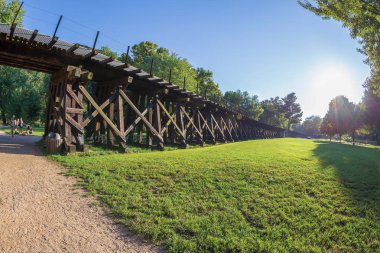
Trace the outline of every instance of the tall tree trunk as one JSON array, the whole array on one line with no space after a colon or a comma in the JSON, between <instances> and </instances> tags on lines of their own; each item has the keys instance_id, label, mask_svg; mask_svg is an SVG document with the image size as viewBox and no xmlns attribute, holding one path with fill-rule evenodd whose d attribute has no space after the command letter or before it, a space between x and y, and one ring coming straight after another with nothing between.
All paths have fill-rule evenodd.
<instances>
[{"instance_id":1,"label":"tall tree trunk","mask_svg":"<svg viewBox=\"0 0 380 253\"><path fill-rule=\"evenodd\" d=\"M290 126L291 124L290 125L290 121L289 119L287 126L287 136L285 137L289 137Z\"/></svg>"},{"instance_id":2,"label":"tall tree trunk","mask_svg":"<svg viewBox=\"0 0 380 253\"><path fill-rule=\"evenodd\" d=\"M1 116L3 124L4 125L6 125L6 117L4 112L2 112Z\"/></svg>"},{"instance_id":3,"label":"tall tree trunk","mask_svg":"<svg viewBox=\"0 0 380 253\"><path fill-rule=\"evenodd\" d=\"M355 131L353 131L352 136L353 141L353 145L355 145Z\"/></svg>"},{"instance_id":4,"label":"tall tree trunk","mask_svg":"<svg viewBox=\"0 0 380 253\"><path fill-rule=\"evenodd\" d=\"M343 135L339 134L339 141L341 145L341 136Z\"/></svg>"},{"instance_id":5,"label":"tall tree trunk","mask_svg":"<svg viewBox=\"0 0 380 253\"><path fill-rule=\"evenodd\" d=\"M330 144L331 142L332 136L330 135L329 134Z\"/></svg>"}]
</instances>

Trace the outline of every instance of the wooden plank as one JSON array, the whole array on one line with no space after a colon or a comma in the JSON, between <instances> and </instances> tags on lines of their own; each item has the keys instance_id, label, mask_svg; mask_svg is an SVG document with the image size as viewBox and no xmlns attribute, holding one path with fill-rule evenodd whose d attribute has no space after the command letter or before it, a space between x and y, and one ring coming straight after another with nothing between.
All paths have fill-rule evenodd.
<instances>
[{"instance_id":1,"label":"wooden plank","mask_svg":"<svg viewBox=\"0 0 380 253\"><path fill-rule=\"evenodd\" d=\"M148 121L136 107L129 98L128 98L124 92L125 91L120 91L120 93L124 99L133 110L142 120L146 126L152 132L154 137L156 137L159 141L163 142L163 139L161 135L157 131Z\"/></svg>"},{"instance_id":2,"label":"wooden plank","mask_svg":"<svg viewBox=\"0 0 380 253\"><path fill-rule=\"evenodd\" d=\"M117 103L118 108L117 109L118 113L118 117L119 129L122 134L124 131L124 115L123 100L121 95L119 93Z\"/></svg>"},{"instance_id":3,"label":"wooden plank","mask_svg":"<svg viewBox=\"0 0 380 253\"><path fill-rule=\"evenodd\" d=\"M111 57L110 57L108 58L107 58L98 62L101 64L106 64L115 60Z\"/></svg>"},{"instance_id":4,"label":"wooden plank","mask_svg":"<svg viewBox=\"0 0 380 253\"><path fill-rule=\"evenodd\" d=\"M95 110L90 114L92 115L90 115L83 121L82 126L85 127L91 122L91 120L95 118L99 113L97 110ZM116 97L116 95L113 95L109 98L100 106L101 110L104 110Z\"/></svg>"},{"instance_id":5,"label":"wooden plank","mask_svg":"<svg viewBox=\"0 0 380 253\"><path fill-rule=\"evenodd\" d=\"M73 119L70 115L66 114L66 118L65 119L71 126L75 128L75 130L82 134L84 133L82 126Z\"/></svg>"},{"instance_id":6,"label":"wooden plank","mask_svg":"<svg viewBox=\"0 0 380 253\"><path fill-rule=\"evenodd\" d=\"M221 121L224 126L223 129L226 129L228 134L229 134L231 140L232 139L233 139L231 131L228 127L223 118L224 117L220 117Z\"/></svg>"},{"instance_id":7,"label":"wooden plank","mask_svg":"<svg viewBox=\"0 0 380 253\"><path fill-rule=\"evenodd\" d=\"M115 104L114 102L111 102L108 108L109 109L108 112L109 118L113 123L114 118ZM107 144L113 146L114 144L114 136L112 131L107 131L107 135L108 139Z\"/></svg>"},{"instance_id":8,"label":"wooden plank","mask_svg":"<svg viewBox=\"0 0 380 253\"><path fill-rule=\"evenodd\" d=\"M16 24L12 24L10 28L10 31L9 40L12 40L13 38L16 27Z\"/></svg>"},{"instance_id":9,"label":"wooden plank","mask_svg":"<svg viewBox=\"0 0 380 253\"><path fill-rule=\"evenodd\" d=\"M38 30L34 30L29 40L28 41L29 44L33 43L38 33Z\"/></svg>"},{"instance_id":10,"label":"wooden plank","mask_svg":"<svg viewBox=\"0 0 380 253\"><path fill-rule=\"evenodd\" d=\"M193 120L188 114L182 106L181 105L181 109L182 111L188 119L189 120L189 124L191 124L195 129L200 138L204 138L203 137L201 133L196 126L193 121Z\"/></svg>"},{"instance_id":11,"label":"wooden plank","mask_svg":"<svg viewBox=\"0 0 380 253\"><path fill-rule=\"evenodd\" d=\"M203 129L206 125L206 127L211 135L212 135L213 139L215 139L215 136L213 132L210 128L207 122L199 110L198 112L200 117L203 121L204 123L202 127Z\"/></svg>"},{"instance_id":12,"label":"wooden plank","mask_svg":"<svg viewBox=\"0 0 380 253\"><path fill-rule=\"evenodd\" d=\"M54 44L58 41L58 37L56 37L52 38L52 39L47 46L47 48L52 48Z\"/></svg>"},{"instance_id":13,"label":"wooden plank","mask_svg":"<svg viewBox=\"0 0 380 253\"><path fill-rule=\"evenodd\" d=\"M66 50L66 54L72 54L75 50L79 48L81 46L78 44L74 44L73 46Z\"/></svg>"},{"instance_id":14,"label":"wooden plank","mask_svg":"<svg viewBox=\"0 0 380 253\"><path fill-rule=\"evenodd\" d=\"M216 127L222 135L223 137L224 139L225 137L224 132L220 127L218 123L212 114L211 113L211 118L214 123Z\"/></svg>"},{"instance_id":15,"label":"wooden plank","mask_svg":"<svg viewBox=\"0 0 380 253\"><path fill-rule=\"evenodd\" d=\"M82 101L80 101L78 97L75 93L71 88L70 86L67 90L67 91L71 97L71 98L75 100L75 103L76 101L78 105L83 109L84 107Z\"/></svg>"},{"instance_id":16,"label":"wooden plank","mask_svg":"<svg viewBox=\"0 0 380 253\"><path fill-rule=\"evenodd\" d=\"M124 133L125 136L129 134L136 126L142 119L143 118L139 117L135 119L135 120L128 128ZM145 109L142 113L142 116L145 117L145 116L148 112L149 108Z\"/></svg>"},{"instance_id":17,"label":"wooden plank","mask_svg":"<svg viewBox=\"0 0 380 253\"><path fill-rule=\"evenodd\" d=\"M84 109L78 108L71 108L67 107L66 109L66 113L77 114L82 114L84 111Z\"/></svg>"},{"instance_id":18,"label":"wooden plank","mask_svg":"<svg viewBox=\"0 0 380 253\"><path fill-rule=\"evenodd\" d=\"M169 120L168 122L172 122L172 123L178 131L183 138L185 138L184 134L179 127L175 121L174 117L172 117L165 107L161 102L161 101L157 99L157 102L167 116L168 116ZM168 126L168 123L165 125Z\"/></svg>"},{"instance_id":19,"label":"wooden plank","mask_svg":"<svg viewBox=\"0 0 380 253\"><path fill-rule=\"evenodd\" d=\"M86 98L96 110L103 119L104 119L114 132L121 141L125 142L125 138L124 136L107 116L100 107L93 99L89 93L87 91L81 84L79 87L83 94Z\"/></svg>"}]
</instances>

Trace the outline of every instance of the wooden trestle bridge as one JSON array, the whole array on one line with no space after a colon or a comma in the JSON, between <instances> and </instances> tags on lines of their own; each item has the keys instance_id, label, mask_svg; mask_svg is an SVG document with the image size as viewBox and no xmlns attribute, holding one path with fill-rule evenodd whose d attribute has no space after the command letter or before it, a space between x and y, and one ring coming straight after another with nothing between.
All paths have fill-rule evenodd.
<instances>
[{"instance_id":1,"label":"wooden trestle bridge","mask_svg":"<svg viewBox=\"0 0 380 253\"><path fill-rule=\"evenodd\" d=\"M260 138L268 138L283 137L285 130L255 121L242 113L231 109L197 95L161 78L152 75L125 63L96 52L95 47L91 48L63 41L55 37L39 34L37 30L32 31L7 24L0 24L0 64L43 72L51 74L51 80L49 89L45 130L45 136L50 132L60 133L64 141L64 148L68 151L85 150L84 144L85 136L95 142L125 149L128 143L134 143L163 149L165 145L176 145L184 147L191 143L202 145L205 143L228 142Z\"/></svg>"}]
</instances>

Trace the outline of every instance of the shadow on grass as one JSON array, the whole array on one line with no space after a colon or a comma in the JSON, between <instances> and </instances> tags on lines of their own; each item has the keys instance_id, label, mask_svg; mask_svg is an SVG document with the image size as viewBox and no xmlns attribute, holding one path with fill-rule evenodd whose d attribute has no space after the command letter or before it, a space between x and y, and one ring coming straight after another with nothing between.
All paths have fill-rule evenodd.
<instances>
[{"instance_id":1,"label":"shadow on grass","mask_svg":"<svg viewBox=\"0 0 380 253\"><path fill-rule=\"evenodd\" d=\"M335 168L335 172L340 182L351 195L351 196L358 204L367 206L374 210L380 216L380 149L360 146L354 146L346 144L332 143L325 141L316 141L317 147L313 150L314 154L320 161L323 167L333 166Z\"/></svg>"}]
</instances>

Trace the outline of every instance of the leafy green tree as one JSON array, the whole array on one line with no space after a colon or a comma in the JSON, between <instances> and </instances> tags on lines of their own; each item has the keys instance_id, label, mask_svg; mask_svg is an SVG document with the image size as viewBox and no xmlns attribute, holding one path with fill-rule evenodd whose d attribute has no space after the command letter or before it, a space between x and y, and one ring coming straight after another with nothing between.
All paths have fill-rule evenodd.
<instances>
[{"instance_id":1,"label":"leafy green tree","mask_svg":"<svg viewBox=\"0 0 380 253\"><path fill-rule=\"evenodd\" d=\"M366 126L369 132L369 134L373 139L380 140L380 98L373 93L373 89L372 87L367 85L365 90L361 105L361 107L363 114L363 122Z\"/></svg>"},{"instance_id":2,"label":"leafy green tree","mask_svg":"<svg viewBox=\"0 0 380 253\"><path fill-rule=\"evenodd\" d=\"M329 105L329 109L325 117L327 124L331 124L334 130L333 132L339 135L340 141L343 134L351 132L357 129L357 125L356 121L357 119L354 115L355 105L348 100L345 96L338 96L331 100Z\"/></svg>"},{"instance_id":3,"label":"leafy green tree","mask_svg":"<svg viewBox=\"0 0 380 253\"><path fill-rule=\"evenodd\" d=\"M252 96L246 91L243 92L239 90L235 91L227 91L224 96L224 100L225 100L228 106L238 110L242 110L245 114L252 118L256 120L259 120L260 116L263 112L263 110L260 103L257 95Z\"/></svg>"},{"instance_id":4,"label":"leafy green tree","mask_svg":"<svg viewBox=\"0 0 380 253\"><path fill-rule=\"evenodd\" d=\"M197 92L201 95L210 98L210 99L221 100L222 94L220 90L219 85L214 82L213 78L213 74L211 71L200 68L196 69L189 63L187 59L183 58L163 47L160 47L154 43L149 41L145 41L133 46L131 51L133 56L131 60L133 66L143 69L148 72L150 71L152 65L152 74L169 80L173 83L190 91ZM121 58L125 59L125 54ZM168 75L171 71L171 76ZM153 59L153 65L151 64Z\"/></svg>"},{"instance_id":5,"label":"leafy green tree","mask_svg":"<svg viewBox=\"0 0 380 253\"><path fill-rule=\"evenodd\" d=\"M363 122L363 111L362 111L360 106L353 103L350 103L349 109L350 111L350 115L349 120L352 122L350 122L348 130L352 138L352 144L355 145L355 141L356 135L357 130L362 126Z\"/></svg>"},{"instance_id":6,"label":"leafy green tree","mask_svg":"<svg viewBox=\"0 0 380 253\"><path fill-rule=\"evenodd\" d=\"M213 77L213 73L209 70L207 70L203 68L197 68L197 74L195 79L197 82L197 89L196 91L198 94L208 98L210 98L216 101L221 101L222 95L222 94L219 88L219 85L214 82Z\"/></svg>"},{"instance_id":7,"label":"leafy green tree","mask_svg":"<svg viewBox=\"0 0 380 253\"><path fill-rule=\"evenodd\" d=\"M319 116L313 116L315 115L308 117L303 121L301 126L299 130L297 131L300 131L307 135L319 135L322 122L322 118Z\"/></svg>"},{"instance_id":8,"label":"leafy green tree","mask_svg":"<svg viewBox=\"0 0 380 253\"><path fill-rule=\"evenodd\" d=\"M98 51L103 54L108 56L114 59L117 59L118 57L118 56L117 52L112 51L108 46L102 46Z\"/></svg>"},{"instance_id":9,"label":"leafy green tree","mask_svg":"<svg viewBox=\"0 0 380 253\"><path fill-rule=\"evenodd\" d=\"M326 115L323 119L321 124L320 131L322 133L324 133L328 135L331 143L332 136L335 134L336 134L336 130L331 121L330 123L328 116Z\"/></svg>"},{"instance_id":10,"label":"leafy green tree","mask_svg":"<svg viewBox=\"0 0 380 253\"><path fill-rule=\"evenodd\" d=\"M22 3L18 0L13 0L9 2L5 0L0 0L0 9L2 10L0 13L0 17L1 23L5 23L10 24L13 20L16 15L17 11ZM22 22L24 15L24 9L20 9L20 11L15 21L15 23L19 25L17 26L22 26Z\"/></svg>"},{"instance_id":11,"label":"leafy green tree","mask_svg":"<svg viewBox=\"0 0 380 253\"><path fill-rule=\"evenodd\" d=\"M261 106L263 110L263 112L260 117L260 121L267 124L274 126L284 128L287 124L287 120L285 117L283 110L283 100L277 96L278 97L268 99L261 102Z\"/></svg>"},{"instance_id":12,"label":"leafy green tree","mask_svg":"<svg viewBox=\"0 0 380 253\"><path fill-rule=\"evenodd\" d=\"M296 103L297 99L297 98L294 92L293 92L282 98L283 102L283 106L282 107L284 114L284 116L287 120L287 130L289 131L292 124L293 124L301 122L303 113L302 111L299 103Z\"/></svg>"}]
</instances>

